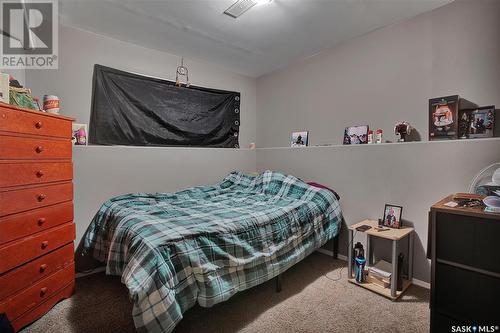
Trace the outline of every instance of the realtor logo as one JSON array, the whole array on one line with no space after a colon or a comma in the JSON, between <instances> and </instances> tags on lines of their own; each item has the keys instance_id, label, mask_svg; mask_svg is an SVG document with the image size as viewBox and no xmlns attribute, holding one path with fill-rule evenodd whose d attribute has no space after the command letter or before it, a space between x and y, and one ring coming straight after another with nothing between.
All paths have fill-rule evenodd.
<instances>
[{"instance_id":1,"label":"realtor logo","mask_svg":"<svg viewBox=\"0 0 500 333\"><path fill-rule=\"evenodd\" d=\"M1 13L2 23L0 28L2 33L1 44L1 57L0 68L13 69L56 69L58 65L58 5L57 0L40 0L10 1L1 1Z\"/></svg>"}]
</instances>

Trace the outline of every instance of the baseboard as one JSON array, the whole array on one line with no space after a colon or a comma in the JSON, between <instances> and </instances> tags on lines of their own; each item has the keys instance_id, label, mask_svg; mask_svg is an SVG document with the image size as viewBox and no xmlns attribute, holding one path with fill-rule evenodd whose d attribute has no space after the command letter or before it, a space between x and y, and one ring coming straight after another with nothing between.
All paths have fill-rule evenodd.
<instances>
[{"instance_id":1,"label":"baseboard","mask_svg":"<svg viewBox=\"0 0 500 333\"><path fill-rule=\"evenodd\" d=\"M333 256L333 251L324 249L325 248L319 248L318 250L317 248L317 252L327 255L334 257ZM343 255L339 254L337 255L337 259L338 259L342 260L347 261L347 257Z\"/></svg>"},{"instance_id":2,"label":"baseboard","mask_svg":"<svg viewBox=\"0 0 500 333\"><path fill-rule=\"evenodd\" d=\"M412 283L418 286L426 289L430 289L430 283L414 278L412 279ZM316 251L318 252L327 255L334 257L333 256L333 251L321 248ZM347 261L347 257L343 255L339 254L338 255L338 259L342 260Z\"/></svg>"},{"instance_id":3,"label":"baseboard","mask_svg":"<svg viewBox=\"0 0 500 333\"><path fill-rule=\"evenodd\" d=\"M102 266L103 267L100 267L93 269L89 271L84 272L76 273L75 277L78 278L84 277L90 275L96 274L102 272L106 270L106 267Z\"/></svg>"}]
</instances>

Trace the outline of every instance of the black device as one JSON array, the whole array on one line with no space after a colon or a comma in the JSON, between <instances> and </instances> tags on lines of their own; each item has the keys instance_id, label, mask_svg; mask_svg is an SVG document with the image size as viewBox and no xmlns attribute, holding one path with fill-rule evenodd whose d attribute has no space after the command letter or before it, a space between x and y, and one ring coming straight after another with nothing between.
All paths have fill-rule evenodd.
<instances>
[{"instance_id":1,"label":"black device","mask_svg":"<svg viewBox=\"0 0 500 333\"><path fill-rule=\"evenodd\" d=\"M362 232L364 232L372 228L371 227L371 226L366 225L362 225L357 227L356 226L356 230Z\"/></svg>"}]
</instances>

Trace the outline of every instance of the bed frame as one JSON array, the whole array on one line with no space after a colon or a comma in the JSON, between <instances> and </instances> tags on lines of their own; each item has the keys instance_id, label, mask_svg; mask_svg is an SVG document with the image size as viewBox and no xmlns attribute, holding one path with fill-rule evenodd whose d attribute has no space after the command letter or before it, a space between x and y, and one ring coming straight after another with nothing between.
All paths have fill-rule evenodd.
<instances>
[{"instance_id":1,"label":"bed frame","mask_svg":"<svg viewBox=\"0 0 500 333\"><path fill-rule=\"evenodd\" d=\"M338 242L339 234L332 239L333 241L333 257L334 259L338 259L338 252L339 240ZM275 284L276 291L277 293L281 292L282 288L282 273L276 276L275 280L276 286Z\"/></svg>"}]
</instances>

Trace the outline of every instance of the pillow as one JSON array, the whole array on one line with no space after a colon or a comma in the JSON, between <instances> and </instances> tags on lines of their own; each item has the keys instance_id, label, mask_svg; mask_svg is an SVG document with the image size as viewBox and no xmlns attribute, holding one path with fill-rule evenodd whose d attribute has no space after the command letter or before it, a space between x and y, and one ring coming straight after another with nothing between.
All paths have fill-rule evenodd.
<instances>
[{"instance_id":1,"label":"pillow","mask_svg":"<svg viewBox=\"0 0 500 333\"><path fill-rule=\"evenodd\" d=\"M314 182L307 182L308 185L318 188L325 189L333 193L337 199L338 200L340 200L340 197L336 191L324 185Z\"/></svg>"}]
</instances>

